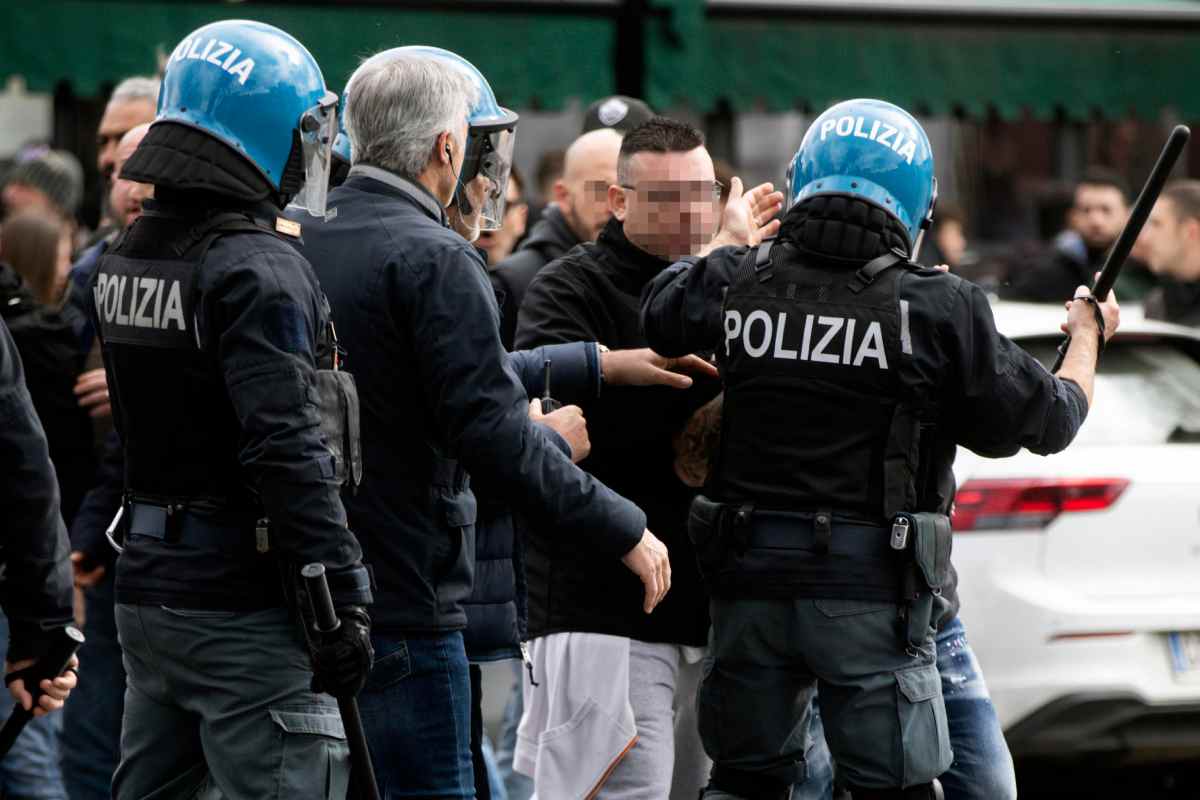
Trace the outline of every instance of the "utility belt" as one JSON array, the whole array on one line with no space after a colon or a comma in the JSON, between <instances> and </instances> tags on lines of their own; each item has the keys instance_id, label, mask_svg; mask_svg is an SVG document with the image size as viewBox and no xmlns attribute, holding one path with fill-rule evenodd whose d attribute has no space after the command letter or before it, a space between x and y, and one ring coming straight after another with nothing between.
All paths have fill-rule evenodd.
<instances>
[{"instance_id":1,"label":"utility belt","mask_svg":"<svg viewBox=\"0 0 1200 800\"><path fill-rule=\"evenodd\" d=\"M170 502L162 503L126 499L105 534L119 554L134 536L236 556L260 556L270 552L269 519L255 517L249 512L235 512L207 509L203 511L195 510L185 503Z\"/></svg>"},{"instance_id":2,"label":"utility belt","mask_svg":"<svg viewBox=\"0 0 1200 800\"><path fill-rule=\"evenodd\" d=\"M712 592L758 593L895 602L901 604L901 634L906 650L923 646L941 610L940 595L949 577L951 531L947 516L928 512L897 514L889 527L830 510L794 511L756 508L753 504L721 504L701 495L694 500L689 515L689 535L696 550L701 575Z\"/></svg>"}]
</instances>

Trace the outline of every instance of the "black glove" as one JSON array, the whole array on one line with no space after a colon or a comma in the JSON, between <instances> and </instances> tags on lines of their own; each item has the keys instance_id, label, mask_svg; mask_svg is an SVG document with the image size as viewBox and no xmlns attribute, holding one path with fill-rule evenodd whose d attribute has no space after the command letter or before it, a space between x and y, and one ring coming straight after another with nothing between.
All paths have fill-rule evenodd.
<instances>
[{"instance_id":1,"label":"black glove","mask_svg":"<svg viewBox=\"0 0 1200 800\"><path fill-rule=\"evenodd\" d=\"M311 684L312 691L318 693L324 692L339 698L354 697L364 686L372 666L374 654L370 639L370 619L362 607L349 607L336 610L341 624L336 631L324 637L324 641L318 644L313 654L312 661L314 675Z\"/></svg>"}]
</instances>

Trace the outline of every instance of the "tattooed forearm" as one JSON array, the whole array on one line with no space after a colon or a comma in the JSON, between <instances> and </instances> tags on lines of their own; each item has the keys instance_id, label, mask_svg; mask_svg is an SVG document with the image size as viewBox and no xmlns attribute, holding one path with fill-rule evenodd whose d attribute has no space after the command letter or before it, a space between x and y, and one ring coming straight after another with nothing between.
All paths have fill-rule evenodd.
<instances>
[{"instance_id":1,"label":"tattooed forearm","mask_svg":"<svg viewBox=\"0 0 1200 800\"><path fill-rule=\"evenodd\" d=\"M696 488L703 486L707 479L712 461L715 456L720 437L723 394L719 394L711 401L696 411L685 426L674 436L674 447L676 455L674 466L676 474L684 484Z\"/></svg>"}]
</instances>

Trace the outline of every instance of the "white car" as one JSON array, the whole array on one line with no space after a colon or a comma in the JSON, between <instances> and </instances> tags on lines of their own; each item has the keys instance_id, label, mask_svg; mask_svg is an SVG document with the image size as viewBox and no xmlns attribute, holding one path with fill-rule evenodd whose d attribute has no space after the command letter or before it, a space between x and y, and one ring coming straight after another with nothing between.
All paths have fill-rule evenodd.
<instances>
[{"instance_id":1,"label":"white car","mask_svg":"<svg viewBox=\"0 0 1200 800\"><path fill-rule=\"evenodd\" d=\"M962 615L1014 755L1048 757L1112 754L1150 761L1200 756L1200 331L1146 320L1131 306L1101 360L1093 408L1072 446L1048 458L1022 451L1010 459L990 460L960 449L955 469L959 482L955 513L954 562L958 570ZM1062 307L999 303L994 305L998 328L1049 366L1061 338Z\"/></svg>"}]
</instances>

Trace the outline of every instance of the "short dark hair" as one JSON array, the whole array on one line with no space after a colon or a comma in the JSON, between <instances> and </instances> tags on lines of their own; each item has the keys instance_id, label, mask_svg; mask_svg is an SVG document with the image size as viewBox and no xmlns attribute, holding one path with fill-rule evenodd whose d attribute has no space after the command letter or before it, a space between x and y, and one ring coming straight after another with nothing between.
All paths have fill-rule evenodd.
<instances>
[{"instance_id":1,"label":"short dark hair","mask_svg":"<svg viewBox=\"0 0 1200 800\"><path fill-rule=\"evenodd\" d=\"M547 199L552 195L552 188L555 181L562 177L565 160L565 149L552 149L543 152L537 163L535 173L536 187L533 187Z\"/></svg>"},{"instance_id":2,"label":"short dark hair","mask_svg":"<svg viewBox=\"0 0 1200 800\"><path fill-rule=\"evenodd\" d=\"M622 140L617 167L618 183L627 184L629 180L628 174L629 162L633 155L642 152L667 153L688 152L704 145L704 135L696 128L688 123L662 116L655 116L627 133Z\"/></svg>"},{"instance_id":3,"label":"short dark hair","mask_svg":"<svg viewBox=\"0 0 1200 800\"><path fill-rule=\"evenodd\" d=\"M1181 219L1195 218L1200 220L1200 181L1188 179L1177 179L1167 184L1163 191L1162 196L1170 200L1174 205L1177 216Z\"/></svg>"},{"instance_id":4,"label":"short dark hair","mask_svg":"<svg viewBox=\"0 0 1200 800\"><path fill-rule=\"evenodd\" d=\"M1076 186L1088 185L1113 188L1119 191L1124 200L1128 205L1130 196L1127 182L1119 173L1112 169L1101 166L1089 166L1084 171Z\"/></svg>"}]
</instances>

